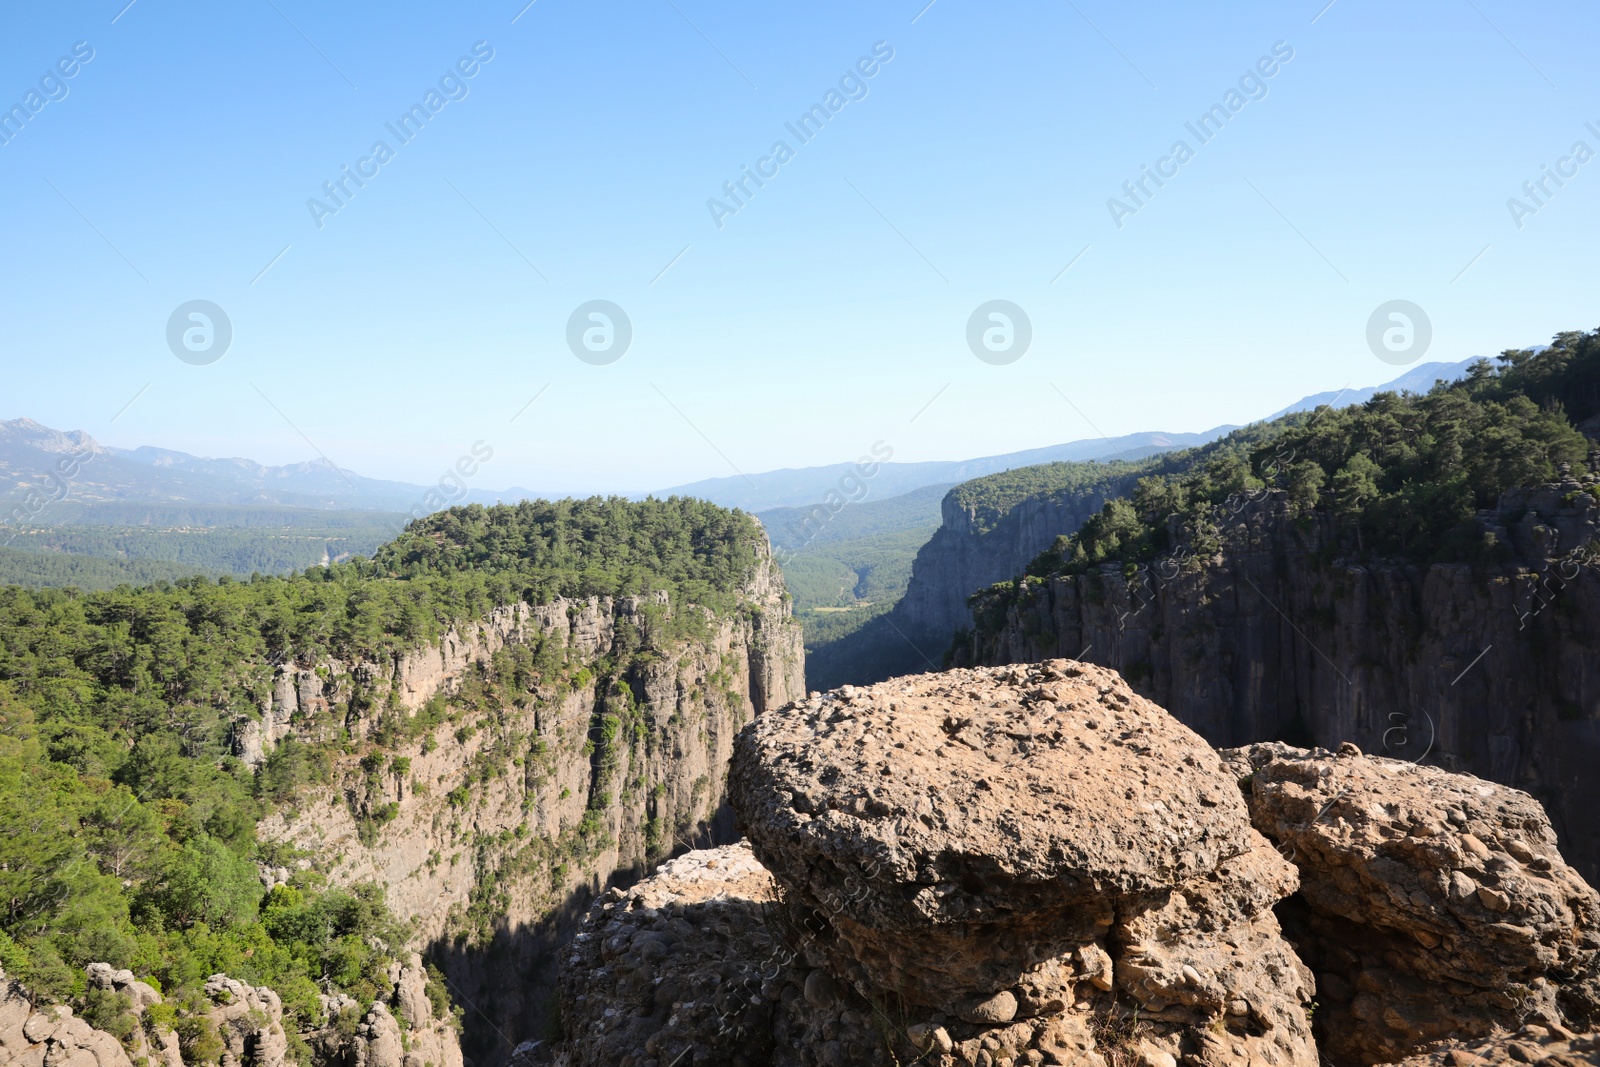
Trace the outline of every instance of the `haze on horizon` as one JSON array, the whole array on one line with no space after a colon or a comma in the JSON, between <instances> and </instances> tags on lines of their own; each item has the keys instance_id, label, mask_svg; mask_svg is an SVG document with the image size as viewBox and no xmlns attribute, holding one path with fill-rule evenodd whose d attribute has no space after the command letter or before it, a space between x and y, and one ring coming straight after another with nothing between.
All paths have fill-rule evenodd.
<instances>
[{"instance_id":1,"label":"haze on horizon","mask_svg":"<svg viewBox=\"0 0 1600 1067\"><path fill-rule=\"evenodd\" d=\"M117 0L18 11L0 42L0 184L11 207L0 308L6 389L0 415L86 431L105 444L285 463L323 456L368 476L427 483L478 440L495 448L480 484L551 492L636 491L738 473L848 461L887 441L898 461L958 459L1149 430L1188 432L1259 418L1306 394L1389 381L1405 369L1368 347L1368 320L1388 301L1408 300L1426 312L1432 342L1412 362L1464 360L1594 325L1581 235L1600 223L1600 113L1587 54L1600 14L1571 1L1528 9L1493 0L1387 8L1356 0L1197 11L1180 5L887 3L746 7L681 1L588 5L519 0L398 14L370 3L338 11L293 0L230 7ZM969 346L968 319L995 299L1017 304L1031 323L1031 344L1014 362L985 362ZM614 363L585 362L568 345L568 319L594 299L622 307L633 336ZM173 354L168 320L196 299L221 307L233 334L221 359L199 366Z\"/></svg>"}]
</instances>

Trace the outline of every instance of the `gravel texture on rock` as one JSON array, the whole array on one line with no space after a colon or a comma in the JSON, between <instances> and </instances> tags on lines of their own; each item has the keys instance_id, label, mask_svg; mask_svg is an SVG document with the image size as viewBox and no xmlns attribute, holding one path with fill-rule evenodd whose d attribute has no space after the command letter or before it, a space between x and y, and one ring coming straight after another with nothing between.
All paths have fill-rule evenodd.
<instances>
[{"instance_id":1,"label":"gravel texture on rock","mask_svg":"<svg viewBox=\"0 0 1600 1067\"><path fill-rule=\"evenodd\" d=\"M1513 1033L1502 1032L1490 1037L1464 1043L1450 1042L1445 1046L1400 1061L1400 1067L1519 1067L1523 1065L1541 1065L1545 1067L1592 1067L1600 1064L1600 1035L1577 1036L1563 1029L1530 1024Z\"/></svg>"},{"instance_id":2,"label":"gravel texture on rock","mask_svg":"<svg viewBox=\"0 0 1600 1067\"><path fill-rule=\"evenodd\" d=\"M954 671L894 680L868 688L846 687L758 718L735 742L729 794L757 855L808 906L828 917L869 983L918 1004L945 1006L974 993L994 993L1013 984L1034 960L1054 957L1105 932L1112 919L1108 901L1117 894L1168 889L1250 849L1248 813L1213 749L1159 708L1134 694L1115 672L1064 660L1034 666ZM941 962L953 953L960 967Z\"/></svg>"},{"instance_id":3,"label":"gravel texture on rock","mask_svg":"<svg viewBox=\"0 0 1600 1067\"><path fill-rule=\"evenodd\" d=\"M779 881L786 922L804 933L804 957L892 1020L889 1039L939 1053L938 1063L1071 1063L1135 1049L1155 1063L1182 1055L1197 1063L1315 1064L1308 1017L1312 979L1283 938L1272 906L1297 888L1297 873L1252 827L1234 777L1200 738L1135 693L1113 672L1071 660L1034 665L949 671L834 691L763 715L742 732L734 747L729 796L755 853Z\"/></svg>"},{"instance_id":4,"label":"gravel texture on rock","mask_svg":"<svg viewBox=\"0 0 1600 1067\"><path fill-rule=\"evenodd\" d=\"M563 1027L567 1037L562 1061L574 1067L652 1067L714 1064L747 1067L771 1063L774 999L764 993L764 972L776 971L775 942L767 926L767 905L776 898L772 879L743 845L687 853L658 868L656 874L626 892L612 889L595 902L570 946L560 976Z\"/></svg>"},{"instance_id":5,"label":"gravel texture on rock","mask_svg":"<svg viewBox=\"0 0 1600 1067\"><path fill-rule=\"evenodd\" d=\"M1245 787L1255 826L1300 870L1301 891L1289 910L1292 939L1317 975L1322 1044L1334 1058L1369 1063L1401 1059L1443 1039L1463 1040L1532 1023L1582 1032L1600 1021L1600 896L1563 860L1544 808L1526 793L1460 773L1362 754L1348 743L1335 752L1262 744L1226 754Z\"/></svg>"}]
</instances>

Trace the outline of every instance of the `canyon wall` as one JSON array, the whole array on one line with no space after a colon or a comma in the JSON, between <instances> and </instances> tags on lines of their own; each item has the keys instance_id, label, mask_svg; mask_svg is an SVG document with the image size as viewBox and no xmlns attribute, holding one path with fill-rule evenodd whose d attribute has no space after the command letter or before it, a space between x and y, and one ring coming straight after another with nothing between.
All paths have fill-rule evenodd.
<instances>
[{"instance_id":1,"label":"canyon wall","mask_svg":"<svg viewBox=\"0 0 1600 1067\"><path fill-rule=\"evenodd\" d=\"M733 737L754 715L803 696L803 644L775 565L764 557L733 610L720 614L665 598L596 598L504 607L432 645L385 663L286 664L278 670L259 717L239 723L237 747L245 760L261 762L290 737L332 737L340 719L357 736L385 738L377 750L336 760L331 781L306 791L259 826L260 836L309 851L335 884L380 883L393 910L414 925L414 944L445 972L454 1001L465 1010L463 1047L478 1065L502 1061L511 1051L510 1035L537 1035L547 1023L554 975L553 957L593 895L613 881L627 882L678 847L729 836L723 789ZM518 685L505 685L517 645L538 668Z\"/></svg>"},{"instance_id":2,"label":"canyon wall","mask_svg":"<svg viewBox=\"0 0 1600 1067\"><path fill-rule=\"evenodd\" d=\"M974 593L1020 573L1033 558L1053 544L1058 535L1073 533L1110 498L1126 491L1132 479L1107 475L1099 485L1026 491L1011 486L994 493L991 482L1010 477L1011 472L955 487L941 501L942 524L917 553L906 593L890 612L873 618L848 635L813 649L808 662L812 689L825 690L844 684L868 684L896 676L937 670L955 634L973 624L967 600Z\"/></svg>"},{"instance_id":3,"label":"canyon wall","mask_svg":"<svg viewBox=\"0 0 1600 1067\"><path fill-rule=\"evenodd\" d=\"M1592 771L1600 754L1600 662L1595 629L1600 616L1600 575L1586 560L1600 521L1595 499L1576 482L1505 494L1497 509L1479 514L1481 528L1510 550L1505 562L1477 564L1360 563L1337 555L1335 531L1319 520L1291 520L1283 493L1274 492L1236 513L1222 529L1222 549L1215 557L1132 569L1111 565L1086 574L1023 581L1013 597L995 596L978 609L979 625L953 649L958 663L1002 664L1068 656L1116 668L1135 687L1219 747L1272 739L1331 746L1350 740L1365 750L1469 772L1530 792L1546 806L1572 862L1591 882L1600 877L1600 784Z\"/></svg>"},{"instance_id":4,"label":"canyon wall","mask_svg":"<svg viewBox=\"0 0 1600 1067\"><path fill-rule=\"evenodd\" d=\"M942 650L957 631L971 626L972 618L966 601L972 593L1020 574L1035 557L1052 545L1058 535L1072 534L1108 500L1125 492L1124 478L1092 490L1068 494L1042 494L1024 498L992 522L975 507L963 505L953 490L942 500L942 525L917 554L910 583L895 612L897 620Z\"/></svg>"}]
</instances>

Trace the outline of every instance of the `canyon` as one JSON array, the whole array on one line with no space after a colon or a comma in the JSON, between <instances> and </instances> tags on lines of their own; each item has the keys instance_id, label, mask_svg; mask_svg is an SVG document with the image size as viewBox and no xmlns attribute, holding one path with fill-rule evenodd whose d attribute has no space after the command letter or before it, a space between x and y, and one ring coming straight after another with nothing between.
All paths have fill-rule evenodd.
<instances>
[{"instance_id":1,"label":"canyon","mask_svg":"<svg viewBox=\"0 0 1600 1067\"><path fill-rule=\"evenodd\" d=\"M774 563L765 555L742 592L740 610L720 618L697 606L678 607L657 593L655 626L674 611L703 612L703 637L665 641L654 635L639 598L556 599L548 604L511 606L390 663L325 663L279 669L260 718L238 724L238 749L249 762L301 728L312 731L357 690L390 693L408 718L437 696L455 694L509 645L551 643L564 664L559 677L539 677L529 698L449 720L394 750L380 769L347 763L335 785L311 792L260 825L263 839L288 843L317 858L335 885L382 884L390 907L413 923L415 943L445 974L456 1002L468 1006L463 1043L474 1062L497 1062L511 1052L506 1033L541 1033L551 1004L536 991L554 983L553 950L565 941L590 895L690 842L709 839L723 822L723 779L734 735L750 719L803 693L803 652Z\"/></svg>"}]
</instances>

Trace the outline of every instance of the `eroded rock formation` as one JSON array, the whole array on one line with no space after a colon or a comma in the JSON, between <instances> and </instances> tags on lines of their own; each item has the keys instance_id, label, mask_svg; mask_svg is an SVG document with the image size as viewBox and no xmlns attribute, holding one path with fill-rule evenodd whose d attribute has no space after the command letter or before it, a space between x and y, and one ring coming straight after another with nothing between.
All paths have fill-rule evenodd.
<instances>
[{"instance_id":1,"label":"eroded rock formation","mask_svg":"<svg viewBox=\"0 0 1600 1067\"><path fill-rule=\"evenodd\" d=\"M0 1067L197 1067L204 1062L220 1067L284 1067L295 1062L281 1000L273 990L216 973L205 982L198 1008L191 1002L158 1022L146 1012L165 1001L152 985L136 979L131 971L96 962L86 969L87 988L119 997L126 1031L121 1036L96 1028L65 1005L36 1004L23 988L0 973ZM328 1026L302 1035L315 1067L464 1067L455 1019L435 1012L427 992L423 961L416 955L390 968L391 994L374 1001L352 1028L341 1027L341 1014L359 1012L359 1006L347 996L322 997ZM185 1053L172 1023L179 1019L199 1019L217 1042L215 1049Z\"/></svg>"},{"instance_id":2,"label":"eroded rock formation","mask_svg":"<svg viewBox=\"0 0 1600 1067\"><path fill-rule=\"evenodd\" d=\"M1296 888L1295 872L1255 832L1215 751L1161 709L1133 693L1113 671L1057 660L1025 668L961 670L845 689L758 719L738 740L730 776L731 799L756 853L786 889L784 905L829 969L867 998L917 1014L937 1029L948 1021L991 1027L1024 1022L1031 1033L1015 1047L1060 1057L1104 1043L1093 1031L1128 1023L1151 1055L1204 1043L1202 1062L1316 1063L1308 1022L1310 979L1282 939L1270 906Z\"/></svg>"},{"instance_id":3,"label":"eroded rock formation","mask_svg":"<svg viewBox=\"0 0 1600 1067\"><path fill-rule=\"evenodd\" d=\"M446 971L461 1002L474 1005L466 1020L467 1054L484 1065L503 1062L512 1050L503 1035L543 1030L560 945L570 937L590 899L614 877L643 871L685 843L732 837L723 788L734 736L753 716L803 695L803 649L777 567L764 555L742 593L739 609L719 616L699 606L636 598L568 600L498 609L487 619L451 632L440 643L384 663L292 665L282 668L265 696L259 730L264 743L294 734L331 736L365 705L352 733L366 734L387 705L413 718L436 696L458 694L493 670L497 655L519 644L539 652L531 690L454 716L399 744L376 767L346 760L334 785L308 794L259 825L262 838L291 843L319 857L335 884L380 883L390 907L413 925L416 944Z\"/></svg>"},{"instance_id":4,"label":"eroded rock formation","mask_svg":"<svg viewBox=\"0 0 1600 1067\"><path fill-rule=\"evenodd\" d=\"M93 1027L64 1005L36 1005L23 988L0 971L0 1067L132 1067L128 1054L115 1036Z\"/></svg>"},{"instance_id":5,"label":"eroded rock formation","mask_svg":"<svg viewBox=\"0 0 1600 1067\"><path fill-rule=\"evenodd\" d=\"M631 889L598 899L562 964L563 1044L527 1046L518 1066L606 1067L863 1065L1165 1067L1221 1064L1344 1067L1402 1061L1415 1067L1600 1063L1591 1029L1600 1018L1600 896L1561 858L1548 818L1528 795L1465 775L1363 755L1351 744L1336 752L1267 744L1218 753L1107 670L1069 660L1027 666L951 671L815 696L758 719L739 735L729 793L750 844L683 855Z\"/></svg>"},{"instance_id":6,"label":"eroded rock formation","mask_svg":"<svg viewBox=\"0 0 1600 1067\"><path fill-rule=\"evenodd\" d=\"M1367 1063L1398 1059L1438 1040L1475 1038L1534 1022L1557 1031L1588 1031L1600 1018L1600 896L1562 859L1549 821L1538 803L1525 793L1466 775L1363 754L1348 743L1335 753L1264 744L1228 753L1229 764L1245 784L1254 825L1299 867L1301 886L1290 929L1302 956L1317 972L1320 1035L1324 1050L1338 1059Z\"/></svg>"}]
</instances>

